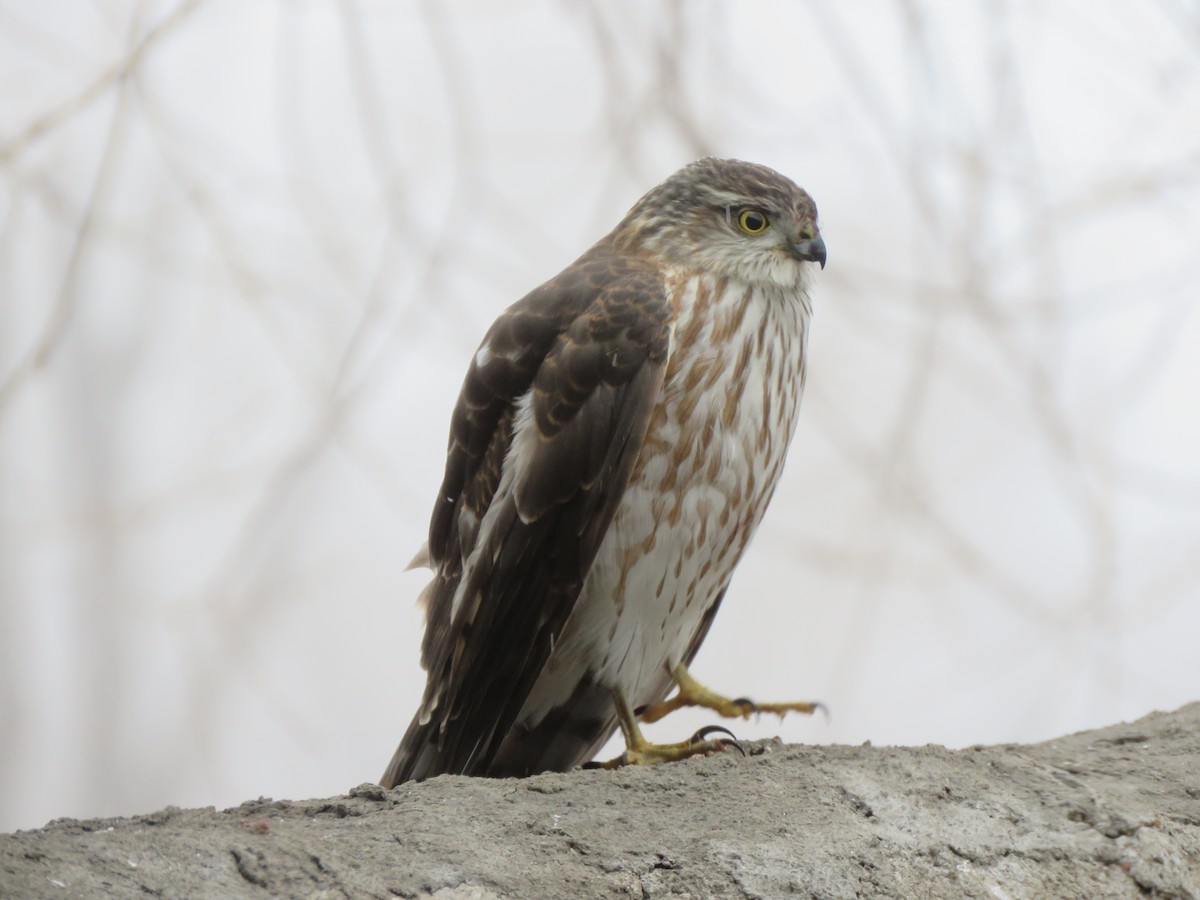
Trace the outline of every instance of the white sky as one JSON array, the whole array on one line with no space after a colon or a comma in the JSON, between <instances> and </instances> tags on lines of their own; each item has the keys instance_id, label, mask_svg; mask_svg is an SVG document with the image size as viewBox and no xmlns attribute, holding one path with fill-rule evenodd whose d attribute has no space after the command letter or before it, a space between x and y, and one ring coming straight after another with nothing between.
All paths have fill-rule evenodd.
<instances>
[{"instance_id":1,"label":"white sky","mask_svg":"<svg viewBox=\"0 0 1200 900\"><path fill-rule=\"evenodd\" d=\"M809 392L784 480L696 665L698 676L736 695L825 700L833 720L739 723L738 735L813 742L950 743L1035 740L1179 705L1200 696L1200 321L1196 299L1200 258L1200 17L1188 3L617 3L351 2L0 2L0 829L38 826L48 819L336 793L379 776L420 696L418 574L401 571L420 542L440 476L449 411L476 343L497 312L576 257L654 183L700 154L736 156L771 164L807 187L820 206L829 253L812 332ZM676 740L710 719L679 714L650 734Z\"/></svg>"}]
</instances>

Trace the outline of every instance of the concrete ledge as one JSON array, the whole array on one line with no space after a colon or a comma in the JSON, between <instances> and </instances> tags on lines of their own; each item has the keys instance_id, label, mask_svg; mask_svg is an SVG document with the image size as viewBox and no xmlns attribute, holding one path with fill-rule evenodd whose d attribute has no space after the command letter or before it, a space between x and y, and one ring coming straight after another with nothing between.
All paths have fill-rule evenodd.
<instances>
[{"instance_id":1,"label":"concrete ledge","mask_svg":"<svg viewBox=\"0 0 1200 900\"><path fill-rule=\"evenodd\" d=\"M444 777L390 791L366 784L341 797L301 801L250 801L232 811L167 809L147 816L92 821L58 820L39 830L0 836L0 895L18 897L140 896L191 897L436 897L442 900L503 897L929 897L933 898L1200 897L1200 706L1199 702L1170 713L1033 745L972 748L750 745L748 759L734 754L651 768L571 773L505 781Z\"/></svg>"}]
</instances>

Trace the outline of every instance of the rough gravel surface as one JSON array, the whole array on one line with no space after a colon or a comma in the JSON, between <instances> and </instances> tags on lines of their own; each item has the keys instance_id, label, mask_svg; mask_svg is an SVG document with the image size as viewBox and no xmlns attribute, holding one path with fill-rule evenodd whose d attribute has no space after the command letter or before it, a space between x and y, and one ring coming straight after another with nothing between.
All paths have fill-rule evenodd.
<instances>
[{"instance_id":1,"label":"rough gravel surface","mask_svg":"<svg viewBox=\"0 0 1200 900\"><path fill-rule=\"evenodd\" d=\"M972 748L750 745L748 758L732 753L670 765L502 780L444 777L390 791L364 784L345 796L303 801L254 800L227 811L174 809L132 818L54 821L42 829L0 836L0 897L434 897L444 900L487 898L693 897L934 898L1200 898L1200 702L1166 714L1034 745Z\"/></svg>"}]
</instances>

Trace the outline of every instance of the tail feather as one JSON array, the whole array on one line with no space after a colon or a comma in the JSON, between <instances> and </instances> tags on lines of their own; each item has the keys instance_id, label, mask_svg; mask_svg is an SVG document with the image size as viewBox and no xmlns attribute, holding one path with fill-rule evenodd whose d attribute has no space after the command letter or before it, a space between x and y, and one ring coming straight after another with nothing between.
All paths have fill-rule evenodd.
<instances>
[{"instance_id":1,"label":"tail feather","mask_svg":"<svg viewBox=\"0 0 1200 900\"><path fill-rule=\"evenodd\" d=\"M422 722L420 712L415 716L379 782L384 788L391 788L408 781L418 781L445 774L497 777L523 777L550 771L566 771L591 759L617 728L611 691L585 680L564 704L552 709L532 726L517 725L510 729L494 751L457 760L439 745L438 718Z\"/></svg>"},{"instance_id":2,"label":"tail feather","mask_svg":"<svg viewBox=\"0 0 1200 900\"><path fill-rule=\"evenodd\" d=\"M446 762L435 743L436 727L434 722L421 723L421 712L417 713L393 755L379 783L389 789L407 781L423 780L447 772Z\"/></svg>"}]
</instances>

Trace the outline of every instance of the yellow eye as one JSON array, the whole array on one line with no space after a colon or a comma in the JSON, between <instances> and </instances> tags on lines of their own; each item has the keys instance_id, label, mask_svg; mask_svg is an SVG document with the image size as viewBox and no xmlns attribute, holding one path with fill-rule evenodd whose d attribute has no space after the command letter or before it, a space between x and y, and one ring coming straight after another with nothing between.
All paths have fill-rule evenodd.
<instances>
[{"instance_id":1,"label":"yellow eye","mask_svg":"<svg viewBox=\"0 0 1200 900\"><path fill-rule=\"evenodd\" d=\"M752 235L762 234L770 225L769 220L765 213L756 209L748 208L742 210L737 217L738 225L744 233Z\"/></svg>"}]
</instances>

